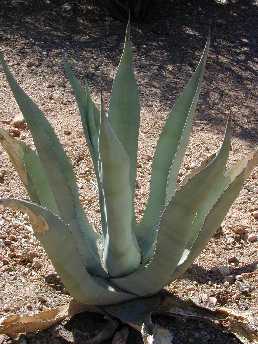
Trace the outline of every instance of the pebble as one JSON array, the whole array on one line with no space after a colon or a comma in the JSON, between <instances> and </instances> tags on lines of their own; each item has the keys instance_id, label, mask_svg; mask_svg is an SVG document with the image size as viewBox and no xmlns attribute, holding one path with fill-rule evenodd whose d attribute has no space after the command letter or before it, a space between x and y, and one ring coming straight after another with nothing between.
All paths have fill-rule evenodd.
<instances>
[{"instance_id":1,"label":"pebble","mask_svg":"<svg viewBox=\"0 0 258 344\"><path fill-rule=\"evenodd\" d=\"M247 240L252 243L257 242L258 240L258 234L256 233L252 233L248 235Z\"/></svg>"},{"instance_id":2,"label":"pebble","mask_svg":"<svg viewBox=\"0 0 258 344\"><path fill-rule=\"evenodd\" d=\"M47 299L45 297L41 296L38 297L39 302L44 303L42 304L46 304L47 303Z\"/></svg>"},{"instance_id":3,"label":"pebble","mask_svg":"<svg viewBox=\"0 0 258 344\"><path fill-rule=\"evenodd\" d=\"M207 302L208 300L208 295L204 293L203 295L202 293L201 299L203 302Z\"/></svg>"},{"instance_id":4,"label":"pebble","mask_svg":"<svg viewBox=\"0 0 258 344\"><path fill-rule=\"evenodd\" d=\"M238 293L233 294L232 296L232 300L235 301L239 300L240 296L241 296L240 293L236 292Z\"/></svg>"},{"instance_id":5,"label":"pebble","mask_svg":"<svg viewBox=\"0 0 258 344\"><path fill-rule=\"evenodd\" d=\"M9 134L14 137L20 137L20 133L21 134L19 129L15 128L10 128L9 130Z\"/></svg>"},{"instance_id":6,"label":"pebble","mask_svg":"<svg viewBox=\"0 0 258 344\"><path fill-rule=\"evenodd\" d=\"M252 292L253 288L248 284L244 283L240 283L239 282L238 287L241 293L248 295Z\"/></svg>"},{"instance_id":7,"label":"pebble","mask_svg":"<svg viewBox=\"0 0 258 344\"><path fill-rule=\"evenodd\" d=\"M13 127L14 127L21 130L26 129L27 126L24 118L22 117L24 116L18 115L16 116L15 116L12 122Z\"/></svg>"},{"instance_id":8,"label":"pebble","mask_svg":"<svg viewBox=\"0 0 258 344\"><path fill-rule=\"evenodd\" d=\"M228 258L228 263L237 264L239 263L239 261L237 257L233 256Z\"/></svg>"},{"instance_id":9,"label":"pebble","mask_svg":"<svg viewBox=\"0 0 258 344\"><path fill-rule=\"evenodd\" d=\"M7 171L3 170L1 171L0 172L0 182L1 184L4 183L4 179L6 174L6 172Z\"/></svg>"},{"instance_id":10,"label":"pebble","mask_svg":"<svg viewBox=\"0 0 258 344\"><path fill-rule=\"evenodd\" d=\"M247 231L248 231L248 227L243 225L243 226L240 225L238 226L237 227L233 229L234 233L239 235L241 236L246 235Z\"/></svg>"},{"instance_id":11,"label":"pebble","mask_svg":"<svg viewBox=\"0 0 258 344\"><path fill-rule=\"evenodd\" d=\"M8 258L4 258L3 257L2 262L4 265L8 265L9 263L9 259Z\"/></svg>"},{"instance_id":12,"label":"pebble","mask_svg":"<svg viewBox=\"0 0 258 344\"><path fill-rule=\"evenodd\" d=\"M252 214L253 217L257 220L258 220L258 209L256 212L255 210Z\"/></svg>"},{"instance_id":13,"label":"pebble","mask_svg":"<svg viewBox=\"0 0 258 344\"><path fill-rule=\"evenodd\" d=\"M64 134L67 135L71 135L71 131L69 130L64 130Z\"/></svg>"},{"instance_id":14,"label":"pebble","mask_svg":"<svg viewBox=\"0 0 258 344\"><path fill-rule=\"evenodd\" d=\"M26 252L22 254L21 253L20 259L20 263L23 265L31 264L32 263L35 256L33 252Z\"/></svg>"},{"instance_id":15,"label":"pebble","mask_svg":"<svg viewBox=\"0 0 258 344\"><path fill-rule=\"evenodd\" d=\"M12 241L8 239L6 239L5 238L4 243L6 246L10 246L12 243Z\"/></svg>"},{"instance_id":16,"label":"pebble","mask_svg":"<svg viewBox=\"0 0 258 344\"><path fill-rule=\"evenodd\" d=\"M147 155L146 158L147 161L151 161L152 160L152 156L151 155Z\"/></svg>"},{"instance_id":17,"label":"pebble","mask_svg":"<svg viewBox=\"0 0 258 344\"><path fill-rule=\"evenodd\" d=\"M33 260L32 266L35 270L39 270L42 266L42 263L38 260Z\"/></svg>"},{"instance_id":18,"label":"pebble","mask_svg":"<svg viewBox=\"0 0 258 344\"><path fill-rule=\"evenodd\" d=\"M0 121L4 124L10 124L11 123L11 119L7 119L6 120L2 120Z\"/></svg>"},{"instance_id":19,"label":"pebble","mask_svg":"<svg viewBox=\"0 0 258 344\"><path fill-rule=\"evenodd\" d=\"M208 301L209 299L209 304L214 307L215 305L216 307L217 302L217 298L215 297L209 297Z\"/></svg>"},{"instance_id":20,"label":"pebble","mask_svg":"<svg viewBox=\"0 0 258 344\"><path fill-rule=\"evenodd\" d=\"M235 240L233 239L235 238L229 237L226 239L227 244L233 244Z\"/></svg>"},{"instance_id":21,"label":"pebble","mask_svg":"<svg viewBox=\"0 0 258 344\"><path fill-rule=\"evenodd\" d=\"M33 71L34 69L34 67L39 67L40 65L40 60L34 59L35 60L31 60L27 62L27 67L32 69Z\"/></svg>"},{"instance_id":22,"label":"pebble","mask_svg":"<svg viewBox=\"0 0 258 344\"><path fill-rule=\"evenodd\" d=\"M49 273L49 274L45 276L45 279L46 283L51 284L56 284L60 283L60 279L57 275L56 273Z\"/></svg>"},{"instance_id":23,"label":"pebble","mask_svg":"<svg viewBox=\"0 0 258 344\"><path fill-rule=\"evenodd\" d=\"M9 238L11 241L17 241L17 236L13 235L10 235Z\"/></svg>"}]
</instances>

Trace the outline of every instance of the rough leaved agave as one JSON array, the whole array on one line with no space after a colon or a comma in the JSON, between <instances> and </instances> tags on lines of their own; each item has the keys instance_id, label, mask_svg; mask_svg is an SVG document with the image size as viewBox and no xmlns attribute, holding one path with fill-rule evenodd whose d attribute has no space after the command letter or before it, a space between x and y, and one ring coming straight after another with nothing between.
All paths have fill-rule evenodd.
<instances>
[{"instance_id":1,"label":"rough leaved agave","mask_svg":"<svg viewBox=\"0 0 258 344\"><path fill-rule=\"evenodd\" d=\"M231 124L228 122L224 140L218 153L213 155L186 179L181 187L177 189L176 180L189 138L204 71L209 45L208 41L196 70L169 114L159 139L153 161L150 192L143 218L140 223L136 223L133 204L135 188L140 106L137 87L132 68L132 51L128 24L123 53L113 85L108 114L104 112L102 104L99 111L91 99L87 85L82 86L73 73L69 65L65 64L65 70L77 100L84 131L93 162L98 185L101 214L101 231L96 233L88 221L80 204L76 183L71 164L53 130L41 111L19 86L9 70L1 55L1 63L6 77L34 140L36 151L29 148L25 143L17 141L1 128L0 140L28 191L31 201L12 199L0 199L1 205L24 211L29 215L36 236L43 246L68 291L79 302L92 305L109 305L143 296L153 295L184 272L198 255L218 228L234 200L238 195L245 180L258 160L257 152L226 170L226 166L230 147Z\"/></svg>"}]
</instances>

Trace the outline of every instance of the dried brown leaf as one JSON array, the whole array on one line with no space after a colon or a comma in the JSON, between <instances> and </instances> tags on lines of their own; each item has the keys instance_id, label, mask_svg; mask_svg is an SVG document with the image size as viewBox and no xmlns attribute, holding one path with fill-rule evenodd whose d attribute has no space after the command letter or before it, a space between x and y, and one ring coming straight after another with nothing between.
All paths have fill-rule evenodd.
<instances>
[{"instance_id":1,"label":"dried brown leaf","mask_svg":"<svg viewBox=\"0 0 258 344\"><path fill-rule=\"evenodd\" d=\"M40 331L44 330L60 322L65 319L70 318L74 315L81 312L88 310L95 311L94 307L89 307L85 305L80 304L72 300L71 302L65 305L50 309L45 310L36 314L28 315L11 315L0 320L0 334L8 335L10 337L16 339L22 334L34 333Z\"/></svg>"}]
</instances>

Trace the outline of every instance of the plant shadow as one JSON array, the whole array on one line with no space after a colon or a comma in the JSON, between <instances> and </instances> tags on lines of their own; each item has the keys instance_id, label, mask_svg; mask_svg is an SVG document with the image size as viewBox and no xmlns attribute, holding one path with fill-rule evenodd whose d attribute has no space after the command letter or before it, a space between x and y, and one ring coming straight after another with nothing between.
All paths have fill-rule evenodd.
<instances>
[{"instance_id":1,"label":"plant shadow","mask_svg":"<svg viewBox=\"0 0 258 344\"><path fill-rule=\"evenodd\" d=\"M193 264L188 270L185 274L183 278L193 281L195 281L201 284L205 284L209 282L213 284L224 283L225 279L225 274L222 273L223 269L223 267L217 268L219 267L215 267L210 269L206 269L201 266L197 264ZM254 262L237 267L226 267L228 271L228 275L232 276L232 280L234 280L236 276L248 274L253 272L256 271L257 267L258 261L254 261Z\"/></svg>"},{"instance_id":2,"label":"plant shadow","mask_svg":"<svg viewBox=\"0 0 258 344\"><path fill-rule=\"evenodd\" d=\"M155 313L152 317L153 323L158 324L161 328L168 329L172 335L174 344L189 344L189 338L192 338L191 343L196 344L216 343L221 344L225 343L230 344L240 344L241 342L232 334L219 328L203 317L203 318L186 317L182 315L176 315L165 313ZM34 334L27 335L22 338L29 344L43 344L47 343L58 344L89 344L98 343L91 339L99 334L107 324L107 321L99 314L85 312L75 315L71 320L55 326L47 330ZM137 344L142 344L143 342L142 338L139 332L131 328L130 329L126 342L121 339L118 343ZM111 338L100 342L106 344L117 343L111 335ZM121 330L125 325L121 324L117 331Z\"/></svg>"},{"instance_id":3,"label":"plant shadow","mask_svg":"<svg viewBox=\"0 0 258 344\"><path fill-rule=\"evenodd\" d=\"M242 0L222 6L211 0L178 1L162 1L153 6L152 15L147 23L134 25L132 30L134 43L136 72L140 77L140 88L143 104L148 109L155 105L161 112L166 112L171 105L196 66L210 26L212 42L206 76L199 104L198 123L206 123L215 130L222 130L226 117L231 113L234 123L235 135L253 144L258 142L258 121L256 113L257 53L257 6L253 0ZM118 63L125 24L110 18L104 10L91 3L90 5L72 1L60 1L51 3L39 0L40 5L33 6L31 2L22 12L21 8L5 11L4 6L0 9L0 42L5 43L11 40L22 39L24 44L14 49L13 53L19 56L20 60L29 60L32 55L36 55L40 65L46 59L54 72L63 73L61 69L54 69L54 64L66 58L72 60L79 78L88 78L90 84L98 91L110 92L112 84L112 74Z\"/></svg>"}]
</instances>

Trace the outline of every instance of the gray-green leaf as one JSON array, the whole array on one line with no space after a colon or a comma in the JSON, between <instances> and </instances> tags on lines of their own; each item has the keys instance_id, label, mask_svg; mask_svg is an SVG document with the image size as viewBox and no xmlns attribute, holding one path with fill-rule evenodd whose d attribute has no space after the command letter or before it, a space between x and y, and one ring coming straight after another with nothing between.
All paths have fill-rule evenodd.
<instances>
[{"instance_id":1,"label":"gray-green leaf","mask_svg":"<svg viewBox=\"0 0 258 344\"><path fill-rule=\"evenodd\" d=\"M33 201L47 207L56 214L58 214L58 209L51 189L49 185L48 180L38 156L37 153L24 143L17 140L11 137L4 129L0 128L0 142L7 153L28 192L31 199Z\"/></svg>"},{"instance_id":2,"label":"gray-green leaf","mask_svg":"<svg viewBox=\"0 0 258 344\"><path fill-rule=\"evenodd\" d=\"M188 249L188 254L185 255L185 259L181 261L173 275L173 279L175 279L182 275L192 263L194 259L198 256L205 247L210 239L215 233L218 228L229 210L232 204L239 194L242 188L245 181L248 177L253 168L258 164L258 150L250 156L250 157L239 162L227 171L225 176L227 183L224 190L214 206L211 209L205 220L204 224L191 246Z\"/></svg>"},{"instance_id":3,"label":"gray-green leaf","mask_svg":"<svg viewBox=\"0 0 258 344\"><path fill-rule=\"evenodd\" d=\"M90 95L87 83L84 88L78 79L77 79L68 63L67 62L64 66L66 74L68 78L75 95L79 110L84 131L85 136L91 155L93 163L98 186L100 207L101 211L101 215L102 229L104 236L106 233L106 217L104 211L104 199L102 187L100 179L100 175L99 148L99 142L100 120L100 112L97 108L90 96Z\"/></svg>"},{"instance_id":4,"label":"gray-green leaf","mask_svg":"<svg viewBox=\"0 0 258 344\"><path fill-rule=\"evenodd\" d=\"M150 254L152 245L155 239L155 229L161 213L165 206L172 198L176 190L176 183L177 177L184 155L191 131L194 114L196 108L199 95L209 48L210 40L208 39L200 61L195 72L178 98L172 110L169 114L165 125L160 136L156 149L152 167L152 171L150 187L150 193L146 208L141 222L136 228L136 232L145 255L147 258Z\"/></svg>"},{"instance_id":5,"label":"gray-green leaf","mask_svg":"<svg viewBox=\"0 0 258 344\"><path fill-rule=\"evenodd\" d=\"M100 151L102 170L101 180L103 185L105 204L105 211L107 219L107 232L105 237L104 262L106 269L111 276L119 276L128 274L137 269L140 265L141 257L136 239L133 230L133 210L132 191L130 185L130 161L126 152L111 126L105 114L103 113L101 119L100 144Z\"/></svg>"},{"instance_id":6,"label":"gray-green leaf","mask_svg":"<svg viewBox=\"0 0 258 344\"><path fill-rule=\"evenodd\" d=\"M132 55L132 50L130 36L130 24L128 23L125 40L123 53L120 62L113 84L108 114L109 119L112 127L127 153L130 161L130 183L133 196L135 187L138 140L140 117L139 119L140 113L139 94L133 70Z\"/></svg>"}]
</instances>

